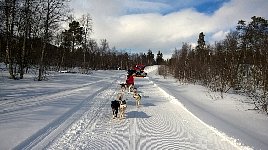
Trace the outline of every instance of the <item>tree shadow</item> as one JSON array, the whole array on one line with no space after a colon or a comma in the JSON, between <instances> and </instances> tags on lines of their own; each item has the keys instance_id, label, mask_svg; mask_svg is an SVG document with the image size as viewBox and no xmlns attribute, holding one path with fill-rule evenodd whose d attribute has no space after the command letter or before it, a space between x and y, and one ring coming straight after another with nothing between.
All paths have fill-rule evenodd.
<instances>
[{"instance_id":1,"label":"tree shadow","mask_svg":"<svg viewBox=\"0 0 268 150\"><path fill-rule=\"evenodd\" d=\"M149 116L145 113L141 111L130 111L132 112L127 112L126 114L128 119L129 118L149 118L152 116Z\"/></svg>"}]
</instances>

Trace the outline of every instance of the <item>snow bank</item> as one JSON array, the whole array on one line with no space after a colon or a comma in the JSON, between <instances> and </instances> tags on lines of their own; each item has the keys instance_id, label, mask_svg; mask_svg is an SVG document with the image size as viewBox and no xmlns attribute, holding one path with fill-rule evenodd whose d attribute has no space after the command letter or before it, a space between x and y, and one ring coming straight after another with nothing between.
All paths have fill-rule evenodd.
<instances>
[{"instance_id":1,"label":"snow bank","mask_svg":"<svg viewBox=\"0 0 268 150\"><path fill-rule=\"evenodd\" d=\"M146 73L150 73L158 69L158 65L153 65L155 66L146 66L144 70Z\"/></svg>"}]
</instances>

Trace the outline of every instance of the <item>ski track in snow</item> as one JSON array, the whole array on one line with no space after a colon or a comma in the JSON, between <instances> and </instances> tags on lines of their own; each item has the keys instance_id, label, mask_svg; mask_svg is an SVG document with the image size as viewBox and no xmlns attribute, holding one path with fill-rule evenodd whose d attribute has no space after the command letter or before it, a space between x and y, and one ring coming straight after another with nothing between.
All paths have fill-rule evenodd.
<instances>
[{"instance_id":1,"label":"ski track in snow","mask_svg":"<svg viewBox=\"0 0 268 150\"><path fill-rule=\"evenodd\" d=\"M0 114L8 113L11 112L19 110L27 109L27 108L46 104L47 103L58 100L58 99L66 97L77 94L80 90L85 90L82 88L89 86L93 86L97 84L102 84L100 83L105 82L105 80L102 80L92 83L85 84L75 87L70 88L60 91L56 93L45 94L43 95L31 97L25 97L13 99L4 100L0 101Z\"/></svg>"},{"instance_id":2,"label":"ski track in snow","mask_svg":"<svg viewBox=\"0 0 268 150\"><path fill-rule=\"evenodd\" d=\"M64 130L45 146L46 149L56 150L57 149L140 149L199 149L205 149L221 149L228 150L245 148L223 136L214 129L209 128L209 126L202 122L186 110L181 106L174 102L174 100L147 78L137 78L135 83L142 96L142 106L137 109L131 94L126 93L127 101L127 106L126 119L111 119L112 115L111 114L110 102L115 96L117 91L119 91L118 84L113 84L110 89L101 90L99 94L94 97L90 105L88 104L88 110L84 112L81 116L74 121Z\"/></svg>"},{"instance_id":3,"label":"ski track in snow","mask_svg":"<svg viewBox=\"0 0 268 150\"><path fill-rule=\"evenodd\" d=\"M67 90L49 95L42 100L39 97L31 99L26 102L26 107L33 107L37 105L35 104L31 104L37 102L38 104L38 99L43 101L43 103L47 103L51 102L55 100L70 96L71 95L75 95L79 94L84 95L88 95L87 97L74 107L62 115L57 119L47 125L18 145L13 149L44 149L50 143L58 136L64 132L72 124L84 114L88 109L90 106L90 110L94 111L97 107L98 106L94 103L99 103L103 105L103 103L102 102L97 100L96 97L98 97L99 93L101 93L111 87L111 86L116 80L109 84L107 84L107 78L106 81L102 80L94 83L92 84L87 84ZM105 85L101 88L100 88L96 86L95 90L92 91L92 87L99 84ZM25 109L25 107L19 107L15 110L19 110L23 108ZM91 90L89 95L88 96L89 90Z\"/></svg>"},{"instance_id":4,"label":"ski track in snow","mask_svg":"<svg viewBox=\"0 0 268 150\"><path fill-rule=\"evenodd\" d=\"M116 94L116 90L118 83L121 83L118 81L109 89L104 90L101 92L95 97L94 98L91 103L88 107L88 111L87 111L74 123L67 130L61 134L45 148L48 149L89 149L88 147L90 141L91 140L87 138L91 135L94 135L95 133L98 135L107 133L108 132L102 129L107 129L108 126L106 126L105 122L110 121L111 117L111 115L107 113L107 114L102 113L105 112L111 111L110 108L110 101L114 98ZM98 144L96 148L100 148Z\"/></svg>"}]
</instances>

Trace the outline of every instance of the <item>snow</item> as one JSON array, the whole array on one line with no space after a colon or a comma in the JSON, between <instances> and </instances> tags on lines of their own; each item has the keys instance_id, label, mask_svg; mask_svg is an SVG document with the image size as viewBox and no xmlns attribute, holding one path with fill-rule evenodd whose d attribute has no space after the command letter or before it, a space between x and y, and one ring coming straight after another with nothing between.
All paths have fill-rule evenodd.
<instances>
[{"instance_id":1,"label":"snow","mask_svg":"<svg viewBox=\"0 0 268 150\"><path fill-rule=\"evenodd\" d=\"M117 94L120 90L120 83L124 83L126 72L121 70L109 71L94 71L90 74L75 74L54 72L50 72L47 81L34 81L34 75L29 74L22 80L13 80L7 79L7 72L3 68L0 74L0 149L117 149L205 149L221 149L225 150L236 149L268 149L268 118L266 114L253 110L254 105L248 103L249 99L240 95L229 93L225 93L222 99L219 93L213 92L206 88L199 85L183 84L170 77L166 79L157 75L157 66L152 66L145 69L149 76L145 78L135 78L135 84L139 92L142 96L141 107L137 108L131 93L126 92L125 97L127 100L127 110L125 119L112 119L112 111L110 107L111 100L115 99Z\"/></svg>"}]
</instances>

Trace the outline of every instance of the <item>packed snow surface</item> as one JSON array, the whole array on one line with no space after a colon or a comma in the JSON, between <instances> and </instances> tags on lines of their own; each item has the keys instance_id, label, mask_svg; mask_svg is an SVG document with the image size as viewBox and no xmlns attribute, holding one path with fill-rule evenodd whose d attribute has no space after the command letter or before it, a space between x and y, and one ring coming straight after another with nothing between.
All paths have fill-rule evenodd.
<instances>
[{"instance_id":1,"label":"packed snow surface","mask_svg":"<svg viewBox=\"0 0 268 150\"><path fill-rule=\"evenodd\" d=\"M157 65L145 68L148 73L148 77L142 78L135 78L135 86L142 98L140 107L136 107L135 101L131 92L125 92L124 97L127 101L126 117L124 119L112 118L111 101L115 99L121 88L119 84L125 82L126 75L126 71L93 71L92 74L76 74L51 72L46 81L34 81L32 75L27 75L25 79L21 80L13 80L7 79L7 71L0 71L0 149L111 149L128 149L132 150L139 149L145 150L152 149L196 149L200 150L215 149L229 150L244 149L268 149L268 118L264 113L253 110L254 106L248 102L248 98L234 94L225 94L223 99L219 93L213 92L204 87L198 85L182 84L171 78L164 79L163 77L157 75Z\"/></svg>"}]
</instances>

